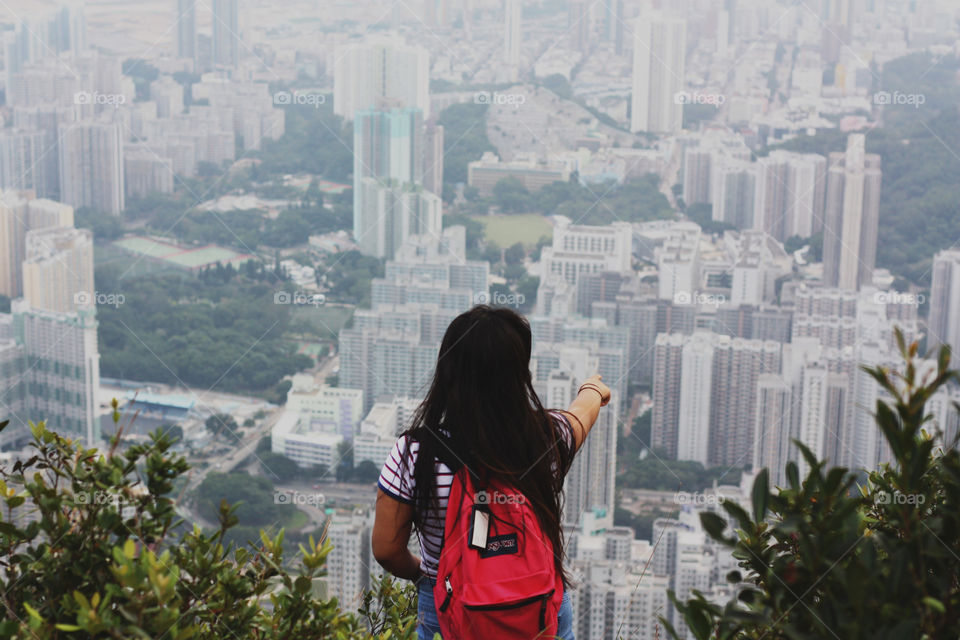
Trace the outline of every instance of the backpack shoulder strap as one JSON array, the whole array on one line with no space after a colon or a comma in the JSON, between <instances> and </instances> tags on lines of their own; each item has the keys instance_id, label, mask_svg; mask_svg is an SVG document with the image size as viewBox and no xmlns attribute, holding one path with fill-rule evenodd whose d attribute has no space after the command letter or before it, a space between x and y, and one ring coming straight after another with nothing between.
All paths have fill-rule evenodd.
<instances>
[{"instance_id":1,"label":"backpack shoulder strap","mask_svg":"<svg viewBox=\"0 0 960 640\"><path fill-rule=\"evenodd\" d=\"M457 452L453 439L438 430L429 432L435 443L434 447L436 458L445 465L455 474L463 467L465 463L462 455Z\"/></svg>"}]
</instances>

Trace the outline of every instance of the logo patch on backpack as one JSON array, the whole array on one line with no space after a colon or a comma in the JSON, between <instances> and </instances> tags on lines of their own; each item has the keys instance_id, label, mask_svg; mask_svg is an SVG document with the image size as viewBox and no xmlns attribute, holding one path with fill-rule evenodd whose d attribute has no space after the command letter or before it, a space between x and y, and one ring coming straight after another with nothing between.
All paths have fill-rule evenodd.
<instances>
[{"instance_id":1,"label":"logo patch on backpack","mask_svg":"<svg viewBox=\"0 0 960 640\"><path fill-rule=\"evenodd\" d=\"M481 558L487 558L509 554L516 554L519 552L518 547L518 538L517 533L491 537L487 543L486 549L480 552Z\"/></svg>"}]
</instances>

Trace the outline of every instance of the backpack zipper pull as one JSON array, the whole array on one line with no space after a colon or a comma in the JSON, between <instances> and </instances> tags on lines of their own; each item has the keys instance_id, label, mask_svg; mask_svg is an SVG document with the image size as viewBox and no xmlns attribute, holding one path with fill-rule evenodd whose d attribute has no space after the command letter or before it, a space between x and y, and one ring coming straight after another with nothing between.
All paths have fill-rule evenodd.
<instances>
[{"instance_id":1,"label":"backpack zipper pull","mask_svg":"<svg viewBox=\"0 0 960 640\"><path fill-rule=\"evenodd\" d=\"M444 583L446 591L446 596L442 604L440 605L439 610L440 612L444 612L448 607L452 598L453 592L452 586L448 577L445 578Z\"/></svg>"}]
</instances>

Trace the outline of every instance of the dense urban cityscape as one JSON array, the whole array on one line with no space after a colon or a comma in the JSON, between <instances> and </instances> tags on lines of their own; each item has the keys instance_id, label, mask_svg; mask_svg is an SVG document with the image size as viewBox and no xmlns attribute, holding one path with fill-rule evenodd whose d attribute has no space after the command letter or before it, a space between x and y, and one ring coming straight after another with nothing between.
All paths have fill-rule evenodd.
<instances>
[{"instance_id":1,"label":"dense urban cityscape","mask_svg":"<svg viewBox=\"0 0 960 640\"><path fill-rule=\"evenodd\" d=\"M773 486L787 486L790 460L804 476L811 466L796 444L863 477L896 456L875 421L874 406L893 397L865 366L904 370L900 339L922 345L911 366L923 374L937 372L937 348L960 350L960 8L954 0L296 0L281 4L258 0L22 0L0 8L4 99L0 114L0 418L0 466L29 460L32 421L99 450L147 443L158 429L173 435L193 470L173 488L182 529L217 527L220 501L243 502L228 540L241 544L282 528L294 543L322 537L334 546L312 592L354 612L384 572L370 552L376 485L382 467L425 396L448 325L476 304L507 307L526 315L533 334L531 373L543 406L566 408L587 378L599 372L613 394L565 479L563 517L577 639L666 638L661 617L683 638L696 638L673 602L699 593L720 607L738 595L738 558L709 535L700 516L710 511L735 524L724 501L750 505L753 482L764 467ZM960 385L944 385L926 401L927 426L941 446L955 445L960 431Z\"/></svg>"}]
</instances>

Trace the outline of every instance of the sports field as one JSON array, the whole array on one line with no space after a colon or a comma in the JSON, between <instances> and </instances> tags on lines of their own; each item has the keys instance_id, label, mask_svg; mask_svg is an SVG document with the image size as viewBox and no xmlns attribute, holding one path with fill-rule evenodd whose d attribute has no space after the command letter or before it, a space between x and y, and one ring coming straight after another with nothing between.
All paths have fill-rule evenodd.
<instances>
[{"instance_id":1,"label":"sports field","mask_svg":"<svg viewBox=\"0 0 960 640\"><path fill-rule=\"evenodd\" d=\"M474 216L473 219L484 225L486 238L504 249L518 242L528 245L535 245L543 237L552 237L552 225L546 217L538 214L520 214L516 215L500 215Z\"/></svg>"},{"instance_id":2,"label":"sports field","mask_svg":"<svg viewBox=\"0 0 960 640\"><path fill-rule=\"evenodd\" d=\"M225 265L231 263L239 263L245 261L251 257L226 248L213 245L195 248L182 247L171 242L158 240L151 238L135 236L124 238L113 243L114 246L137 255L161 261L177 267L195 270L218 263Z\"/></svg>"}]
</instances>

